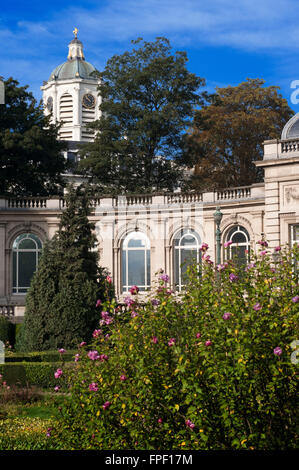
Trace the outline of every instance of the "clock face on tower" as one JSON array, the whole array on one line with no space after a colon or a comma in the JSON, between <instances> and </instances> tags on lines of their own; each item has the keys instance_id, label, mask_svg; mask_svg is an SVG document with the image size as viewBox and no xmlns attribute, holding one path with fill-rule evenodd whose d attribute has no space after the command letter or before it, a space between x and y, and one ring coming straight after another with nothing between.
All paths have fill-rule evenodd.
<instances>
[{"instance_id":1,"label":"clock face on tower","mask_svg":"<svg viewBox=\"0 0 299 470\"><path fill-rule=\"evenodd\" d=\"M52 112L53 108L53 99L50 95L47 100L46 106L49 112Z\"/></svg>"},{"instance_id":2,"label":"clock face on tower","mask_svg":"<svg viewBox=\"0 0 299 470\"><path fill-rule=\"evenodd\" d=\"M85 108L91 109L95 107L95 98L92 94L88 93L83 96L82 103Z\"/></svg>"}]
</instances>

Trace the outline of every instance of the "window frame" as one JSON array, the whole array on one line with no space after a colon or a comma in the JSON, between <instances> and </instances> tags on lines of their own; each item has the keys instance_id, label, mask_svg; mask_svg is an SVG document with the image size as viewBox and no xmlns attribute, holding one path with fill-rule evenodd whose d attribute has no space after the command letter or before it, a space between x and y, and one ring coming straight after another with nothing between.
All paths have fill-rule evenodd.
<instances>
[{"instance_id":1,"label":"window frame","mask_svg":"<svg viewBox=\"0 0 299 470\"><path fill-rule=\"evenodd\" d=\"M190 228L181 228L176 234L173 239L173 285L175 289L179 292L183 290L185 286L182 282L182 270L181 253L183 249L185 250L196 251L196 264L200 263L201 259L201 254L200 249L201 243L201 239L198 233L194 229ZM186 246L182 245L182 241L187 235L192 235L197 243L190 245ZM178 250L179 265L178 268L178 284L177 281L177 260L176 262L177 257L176 254ZM177 240L179 242L176 244Z\"/></svg>"},{"instance_id":2,"label":"window frame","mask_svg":"<svg viewBox=\"0 0 299 470\"><path fill-rule=\"evenodd\" d=\"M129 278L129 252L136 251L144 251L144 260L143 258L144 266L144 278L145 284L136 284L141 292L145 292L147 290L151 287L151 245L150 241L148 237L145 233L141 231L136 230L127 234L123 240L121 246L121 253L120 257L121 267L121 278L120 289L121 295L129 294L129 289L133 286L128 284ZM144 241L144 246L136 247L130 247L129 242L134 239ZM125 280L123 274L124 270L124 253L125 255ZM141 238L137 238L138 235Z\"/></svg>"},{"instance_id":3,"label":"window frame","mask_svg":"<svg viewBox=\"0 0 299 470\"><path fill-rule=\"evenodd\" d=\"M35 253L35 268L33 272L32 277L38 266L39 260L42 250L43 245L41 240L39 236L32 232L23 232L15 237L12 246L12 295L26 295L30 287L30 286L19 286L20 263L19 254L22 253ZM35 244L35 248L19 248L19 246L23 241L29 239ZM14 265L14 256L16 260Z\"/></svg>"}]
</instances>

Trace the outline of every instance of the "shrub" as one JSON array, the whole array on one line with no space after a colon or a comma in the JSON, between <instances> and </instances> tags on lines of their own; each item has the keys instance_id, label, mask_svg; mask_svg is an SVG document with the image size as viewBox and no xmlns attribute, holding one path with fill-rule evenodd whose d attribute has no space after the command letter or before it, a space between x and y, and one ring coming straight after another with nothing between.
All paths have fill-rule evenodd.
<instances>
[{"instance_id":1,"label":"shrub","mask_svg":"<svg viewBox=\"0 0 299 470\"><path fill-rule=\"evenodd\" d=\"M57 383L66 377L71 387L71 399L64 407L59 425L52 435L66 449L252 449L278 449L295 448L298 437L295 412L298 393L296 378L297 367L290 359L292 351L290 344L296 337L298 330L298 274L293 268L291 257L299 258L299 250L295 247L294 252L281 251L274 267L269 255L257 255L246 268L237 268L231 263L215 267L205 255L200 270L197 266L189 269L189 280L185 293L176 295L167 289L164 276L153 293L154 297L142 309L138 307L137 295L131 297L131 320L121 325L113 307L105 304L100 326L91 345L79 347L75 369L69 374L64 369Z\"/></svg>"},{"instance_id":2,"label":"shrub","mask_svg":"<svg viewBox=\"0 0 299 470\"><path fill-rule=\"evenodd\" d=\"M38 418L8 418L10 419L0 420L0 450L52 450L53 448L51 445L49 437L51 433L52 420L45 420Z\"/></svg>"},{"instance_id":3,"label":"shrub","mask_svg":"<svg viewBox=\"0 0 299 470\"><path fill-rule=\"evenodd\" d=\"M0 364L0 372L4 381L11 386L16 384L25 385L27 384L34 385L47 389L54 389L58 382L55 379L54 374L57 369L61 367L61 363L47 362L27 362L29 363L24 362L18 363L14 362L10 363ZM66 368L71 367L73 363L65 363L64 367Z\"/></svg>"},{"instance_id":4,"label":"shrub","mask_svg":"<svg viewBox=\"0 0 299 470\"><path fill-rule=\"evenodd\" d=\"M0 316L0 341L1 341L6 344L13 345L15 342L15 325L10 322L6 317Z\"/></svg>"},{"instance_id":5,"label":"shrub","mask_svg":"<svg viewBox=\"0 0 299 470\"><path fill-rule=\"evenodd\" d=\"M74 357L77 351L75 350L68 351L67 350L63 355L58 352L60 351L48 351L32 352L24 353L20 352L14 353L10 353L10 355L5 357L5 363L18 362L59 362L61 359L65 362L74 360Z\"/></svg>"}]
</instances>

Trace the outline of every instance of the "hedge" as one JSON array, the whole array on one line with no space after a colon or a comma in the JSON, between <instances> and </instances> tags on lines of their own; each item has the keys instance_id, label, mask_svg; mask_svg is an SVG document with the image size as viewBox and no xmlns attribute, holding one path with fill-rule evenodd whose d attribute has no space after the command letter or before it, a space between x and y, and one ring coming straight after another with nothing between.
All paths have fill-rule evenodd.
<instances>
[{"instance_id":1,"label":"hedge","mask_svg":"<svg viewBox=\"0 0 299 470\"><path fill-rule=\"evenodd\" d=\"M73 361L75 355L77 351L67 351L62 355L57 351L44 351L40 352L33 352L27 353L29 352L20 353L22 352L14 353L9 353L5 358L5 363L23 362L23 361L32 363L33 362L61 362L61 357L65 363L66 362Z\"/></svg>"},{"instance_id":2,"label":"hedge","mask_svg":"<svg viewBox=\"0 0 299 470\"><path fill-rule=\"evenodd\" d=\"M0 364L0 373L3 377L1 379L9 385L14 385L18 384L23 385L34 385L43 388L53 388L57 383L57 379L55 379L54 374L57 369L61 367L61 363L47 362L14 362L10 363ZM65 363L63 367L71 367L74 363Z\"/></svg>"}]
</instances>

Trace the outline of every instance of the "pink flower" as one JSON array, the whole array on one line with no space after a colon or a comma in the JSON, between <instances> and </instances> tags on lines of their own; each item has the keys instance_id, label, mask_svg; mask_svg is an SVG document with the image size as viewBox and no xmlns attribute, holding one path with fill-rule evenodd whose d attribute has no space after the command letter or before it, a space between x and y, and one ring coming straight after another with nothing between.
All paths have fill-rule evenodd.
<instances>
[{"instance_id":1,"label":"pink flower","mask_svg":"<svg viewBox=\"0 0 299 470\"><path fill-rule=\"evenodd\" d=\"M276 246L278 247L275 247L275 250L276 252L281 251L281 247L280 246Z\"/></svg>"},{"instance_id":2,"label":"pink flower","mask_svg":"<svg viewBox=\"0 0 299 470\"><path fill-rule=\"evenodd\" d=\"M139 291L139 287L135 285L133 285L129 290L129 291L131 294L132 295L137 295Z\"/></svg>"},{"instance_id":3,"label":"pink flower","mask_svg":"<svg viewBox=\"0 0 299 470\"><path fill-rule=\"evenodd\" d=\"M297 303L299 300L299 296L297 295L293 297L292 300L293 303Z\"/></svg>"},{"instance_id":4,"label":"pink flower","mask_svg":"<svg viewBox=\"0 0 299 470\"><path fill-rule=\"evenodd\" d=\"M131 313L131 317L134 318L139 315L138 314L138 313L134 311Z\"/></svg>"},{"instance_id":5,"label":"pink flower","mask_svg":"<svg viewBox=\"0 0 299 470\"><path fill-rule=\"evenodd\" d=\"M100 355L99 355L98 351L94 350L95 351L89 351L87 355L88 355L88 357L92 360L96 360L100 359Z\"/></svg>"},{"instance_id":6,"label":"pink flower","mask_svg":"<svg viewBox=\"0 0 299 470\"><path fill-rule=\"evenodd\" d=\"M207 243L202 243L200 247L200 250L204 252L208 250L209 247Z\"/></svg>"},{"instance_id":7,"label":"pink flower","mask_svg":"<svg viewBox=\"0 0 299 470\"><path fill-rule=\"evenodd\" d=\"M163 420L162 418L158 418L157 422L160 424L164 421Z\"/></svg>"},{"instance_id":8,"label":"pink flower","mask_svg":"<svg viewBox=\"0 0 299 470\"><path fill-rule=\"evenodd\" d=\"M62 354L66 352L65 349L62 348L58 350L60 354Z\"/></svg>"},{"instance_id":9,"label":"pink flower","mask_svg":"<svg viewBox=\"0 0 299 470\"><path fill-rule=\"evenodd\" d=\"M78 362L79 360L80 355L78 354L76 354L75 357L75 362Z\"/></svg>"},{"instance_id":10,"label":"pink flower","mask_svg":"<svg viewBox=\"0 0 299 470\"><path fill-rule=\"evenodd\" d=\"M100 307L102 303L100 299L98 299L96 303L96 307Z\"/></svg>"},{"instance_id":11,"label":"pink flower","mask_svg":"<svg viewBox=\"0 0 299 470\"><path fill-rule=\"evenodd\" d=\"M105 354L101 354L98 359L102 362L106 361L110 358Z\"/></svg>"},{"instance_id":12,"label":"pink flower","mask_svg":"<svg viewBox=\"0 0 299 470\"><path fill-rule=\"evenodd\" d=\"M223 264L218 264L216 268L217 270L217 271L221 272L221 271L225 270L226 266Z\"/></svg>"},{"instance_id":13,"label":"pink flower","mask_svg":"<svg viewBox=\"0 0 299 470\"><path fill-rule=\"evenodd\" d=\"M253 307L254 310L257 311L261 310L262 308L261 304L257 302Z\"/></svg>"},{"instance_id":14,"label":"pink flower","mask_svg":"<svg viewBox=\"0 0 299 470\"><path fill-rule=\"evenodd\" d=\"M102 334L102 330L98 329L95 329L93 333L92 334L93 337L97 337L101 335Z\"/></svg>"},{"instance_id":15,"label":"pink flower","mask_svg":"<svg viewBox=\"0 0 299 470\"><path fill-rule=\"evenodd\" d=\"M162 274L161 276L160 274L160 279L166 283L169 282L169 276L166 274Z\"/></svg>"},{"instance_id":16,"label":"pink flower","mask_svg":"<svg viewBox=\"0 0 299 470\"><path fill-rule=\"evenodd\" d=\"M98 387L97 383L93 382L89 385L89 390L92 391L96 391L94 392L98 391Z\"/></svg>"},{"instance_id":17,"label":"pink flower","mask_svg":"<svg viewBox=\"0 0 299 470\"><path fill-rule=\"evenodd\" d=\"M230 273L229 278L231 282L234 282L238 280L238 276L233 273Z\"/></svg>"},{"instance_id":18,"label":"pink flower","mask_svg":"<svg viewBox=\"0 0 299 470\"><path fill-rule=\"evenodd\" d=\"M226 320L228 320L231 316L232 314L229 312L225 312L223 315L223 319Z\"/></svg>"},{"instance_id":19,"label":"pink flower","mask_svg":"<svg viewBox=\"0 0 299 470\"><path fill-rule=\"evenodd\" d=\"M158 339L155 335L152 339L152 341L155 345L156 344L158 343Z\"/></svg>"},{"instance_id":20,"label":"pink flower","mask_svg":"<svg viewBox=\"0 0 299 470\"><path fill-rule=\"evenodd\" d=\"M232 243L232 241L228 241L224 243L224 248L228 248Z\"/></svg>"},{"instance_id":21,"label":"pink flower","mask_svg":"<svg viewBox=\"0 0 299 470\"><path fill-rule=\"evenodd\" d=\"M211 345L212 345L212 341L211 340L207 340L205 343L205 344L207 347Z\"/></svg>"},{"instance_id":22,"label":"pink flower","mask_svg":"<svg viewBox=\"0 0 299 470\"><path fill-rule=\"evenodd\" d=\"M282 349L280 347L276 347L273 351L274 355L280 356L282 353Z\"/></svg>"},{"instance_id":23,"label":"pink flower","mask_svg":"<svg viewBox=\"0 0 299 470\"><path fill-rule=\"evenodd\" d=\"M186 425L186 426L193 430L195 426L195 424L191 422L191 421L189 418L188 421L187 419L185 423Z\"/></svg>"},{"instance_id":24,"label":"pink flower","mask_svg":"<svg viewBox=\"0 0 299 470\"><path fill-rule=\"evenodd\" d=\"M267 250L264 250L260 252L261 256L265 256L267 254Z\"/></svg>"},{"instance_id":25,"label":"pink flower","mask_svg":"<svg viewBox=\"0 0 299 470\"><path fill-rule=\"evenodd\" d=\"M168 345L170 346L174 346L176 342L176 339L174 338L170 338L169 342L168 340Z\"/></svg>"},{"instance_id":26,"label":"pink flower","mask_svg":"<svg viewBox=\"0 0 299 470\"><path fill-rule=\"evenodd\" d=\"M61 377L63 373L64 372L60 369L56 369L58 370L54 373L54 376L56 379Z\"/></svg>"},{"instance_id":27,"label":"pink flower","mask_svg":"<svg viewBox=\"0 0 299 470\"><path fill-rule=\"evenodd\" d=\"M54 388L55 392L59 391L60 387L61 386L55 386Z\"/></svg>"},{"instance_id":28,"label":"pink flower","mask_svg":"<svg viewBox=\"0 0 299 470\"><path fill-rule=\"evenodd\" d=\"M125 302L127 306L132 306L135 302L135 300L128 296L126 298L125 296L124 302Z\"/></svg>"},{"instance_id":29,"label":"pink flower","mask_svg":"<svg viewBox=\"0 0 299 470\"><path fill-rule=\"evenodd\" d=\"M263 240L259 240L257 243L261 245L261 246L268 247L268 245L267 241Z\"/></svg>"},{"instance_id":30,"label":"pink flower","mask_svg":"<svg viewBox=\"0 0 299 470\"><path fill-rule=\"evenodd\" d=\"M112 278L109 276L108 277L107 275L106 280L110 285L112 282Z\"/></svg>"},{"instance_id":31,"label":"pink flower","mask_svg":"<svg viewBox=\"0 0 299 470\"><path fill-rule=\"evenodd\" d=\"M123 381L127 380L127 377L125 375L121 375L120 378L121 381Z\"/></svg>"},{"instance_id":32,"label":"pink flower","mask_svg":"<svg viewBox=\"0 0 299 470\"><path fill-rule=\"evenodd\" d=\"M109 408L111 404L109 401L106 401L103 405L103 409L105 410Z\"/></svg>"},{"instance_id":33,"label":"pink flower","mask_svg":"<svg viewBox=\"0 0 299 470\"><path fill-rule=\"evenodd\" d=\"M82 347L86 345L86 342L81 342L79 346Z\"/></svg>"},{"instance_id":34,"label":"pink flower","mask_svg":"<svg viewBox=\"0 0 299 470\"><path fill-rule=\"evenodd\" d=\"M199 331L196 335L196 338L200 338L201 337L201 333Z\"/></svg>"}]
</instances>

